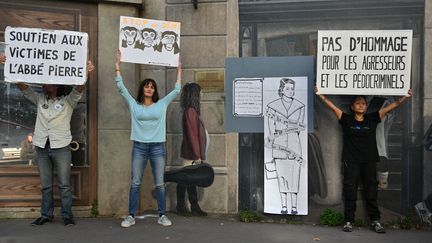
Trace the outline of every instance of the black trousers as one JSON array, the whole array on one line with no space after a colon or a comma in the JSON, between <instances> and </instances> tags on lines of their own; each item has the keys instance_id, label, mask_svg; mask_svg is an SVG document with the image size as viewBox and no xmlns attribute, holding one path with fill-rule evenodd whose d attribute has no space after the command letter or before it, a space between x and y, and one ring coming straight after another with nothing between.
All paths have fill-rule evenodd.
<instances>
[{"instance_id":1,"label":"black trousers","mask_svg":"<svg viewBox=\"0 0 432 243\"><path fill-rule=\"evenodd\" d=\"M354 222L355 218L356 205L358 188L360 181L363 185L364 191L364 196L366 203L366 208L371 221L378 220L380 219L380 212L378 207L377 198L377 190L378 184L376 176L376 162L372 163L344 163L343 195L344 201L344 214L345 222Z\"/></svg>"},{"instance_id":2,"label":"black trousers","mask_svg":"<svg viewBox=\"0 0 432 243\"><path fill-rule=\"evenodd\" d=\"M426 199L425 198L425 203L427 207L429 210L430 211L432 212L432 192L431 195L430 193Z\"/></svg>"},{"instance_id":3,"label":"black trousers","mask_svg":"<svg viewBox=\"0 0 432 243\"><path fill-rule=\"evenodd\" d=\"M197 190L196 186L187 186L179 183L176 188L177 194L177 205L185 207L185 194L187 189L188 194L188 198L192 208L198 204L198 197Z\"/></svg>"}]
</instances>

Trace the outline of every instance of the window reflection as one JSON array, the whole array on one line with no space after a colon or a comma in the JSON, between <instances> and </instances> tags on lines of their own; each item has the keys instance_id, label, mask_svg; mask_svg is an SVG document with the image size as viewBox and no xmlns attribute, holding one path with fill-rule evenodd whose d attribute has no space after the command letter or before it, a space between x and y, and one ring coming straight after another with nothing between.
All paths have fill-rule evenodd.
<instances>
[{"instance_id":1,"label":"window reflection","mask_svg":"<svg viewBox=\"0 0 432 243\"><path fill-rule=\"evenodd\" d=\"M34 161L35 155L32 145L28 138L33 133L36 116L36 106L35 106L24 98L20 90L13 84L4 82L3 71L3 65L0 69L2 75L0 83L0 149L0 165L35 165L36 162ZM41 87L33 87L36 91L41 92ZM25 147L22 152L22 146Z\"/></svg>"},{"instance_id":2,"label":"window reflection","mask_svg":"<svg viewBox=\"0 0 432 243\"><path fill-rule=\"evenodd\" d=\"M71 128L72 140L71 144L72 156L72 161L73 165L78 166L86 165L86 109L85 94L77 105L72 115L71 122Z\"/></svg>"}]
</instances>

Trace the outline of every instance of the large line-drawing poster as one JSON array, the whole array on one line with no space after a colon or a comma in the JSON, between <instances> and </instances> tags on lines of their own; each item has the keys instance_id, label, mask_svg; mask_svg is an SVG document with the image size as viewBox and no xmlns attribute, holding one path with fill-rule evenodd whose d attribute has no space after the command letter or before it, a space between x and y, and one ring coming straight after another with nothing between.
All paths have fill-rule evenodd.
<instances>
[{"instance_id":1,"label":"large line-drawing poster","mask_svg":"<svg viewBox=\"0 0 432 243\"><path fill-rule=\"evenodd\" d=\"M264 137L265 141L264 158L265 167L264 172L264 213L280 214L305 215L308 213L307 170L307 77L278 77L276 78L264 78L263 102L264 120Z\"/></svg>"}]
</instances>

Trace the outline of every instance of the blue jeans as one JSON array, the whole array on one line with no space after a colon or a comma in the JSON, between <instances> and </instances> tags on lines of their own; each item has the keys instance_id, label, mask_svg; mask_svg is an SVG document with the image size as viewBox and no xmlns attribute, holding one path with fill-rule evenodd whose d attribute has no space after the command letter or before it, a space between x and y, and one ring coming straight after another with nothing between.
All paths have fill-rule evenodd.
<instances>
[{"instance_id":1,"label":"blue jeans","mask_svg":"<svg viewBox=\"0 0 432 243\"><path fill-rule=\"evenodd\" d=\"M53 216L54 207L53 184L54 171L56 171L58 183L61 195L61 214L62 218L73 218L72 209L72 195L70 182L71 172L71 152L69 146L57 149L51 149L48 144L45 148L36 147L39 173L42 187L41 192L42 192L41 207L41 217L53 219L54 215Z\"/></svg>"},{"instance_id":2,"label":"blue jeans","mask_svg":"<svg viewBox=\"0 0 432 243\"><path fill-rule=\"evenodd\" d=\"M159 214L160 216L165 214L166 208L165 187L164 180L165 158L165 143L143 143L135 141L133 143L132 156L131 177L131 181L129 201L129 214L134 216L137 212L139 199L140 189L145 168L149 159L151 164L158 205Z\"/></svg>"}]
</instances>

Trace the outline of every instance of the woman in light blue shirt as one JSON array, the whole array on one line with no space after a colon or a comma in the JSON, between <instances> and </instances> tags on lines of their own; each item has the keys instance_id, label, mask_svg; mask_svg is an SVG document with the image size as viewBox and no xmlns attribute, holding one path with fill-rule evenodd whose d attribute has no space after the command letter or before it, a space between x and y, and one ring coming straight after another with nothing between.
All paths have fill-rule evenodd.
<instances>
[{"instance_id":1,"label":"woman in light blue shirt","mask_svg":"<svg viewBox=\"0 0 432 243\"><path fill-rule=\"evenodd\" d=\"M159 216L158 223L164 226L170 226L172 223L165 214L166 205L164 177L165 159L166 123L166 114L168 106L180 92L181 84L181 64L177 69L177 81L174 90L163 98L159 99L156 82L152 79L146 79L141 82L138 90L138 94L136 98L132 97L124 85L120 70L120 61L121 53L117 49L116 62L116 75L115 80L120 93L127 102L131 116L131 135L130 139L133 140L131 174L131 181L129 203L129 215L121 223L121 227L129 227L135 224L135 215L137 211L141 184L144 171L148 160L150 160L156 191L156 195L158 204Z\"/></svg>"}]
</instances>

